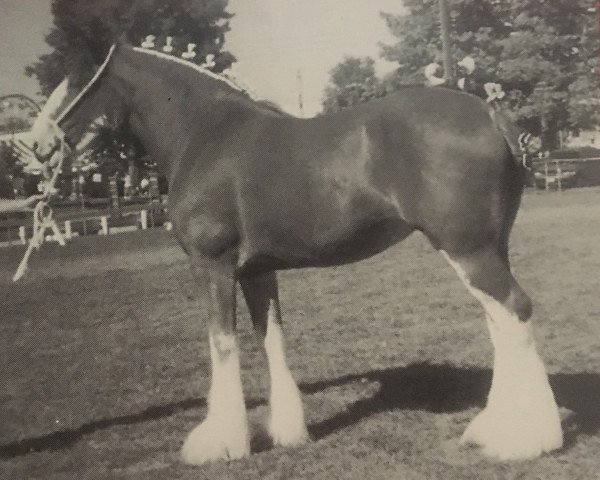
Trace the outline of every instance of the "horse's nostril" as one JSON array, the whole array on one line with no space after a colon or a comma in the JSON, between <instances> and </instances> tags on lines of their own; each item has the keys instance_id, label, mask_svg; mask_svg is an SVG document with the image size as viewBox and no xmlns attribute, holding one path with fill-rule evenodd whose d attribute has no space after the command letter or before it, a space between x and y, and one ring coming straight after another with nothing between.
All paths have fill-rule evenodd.
<instances>
[{"instance_id":1,"label":"horse's nostril","mask_svg":"<svg viewBox=\"0 0 600 480\"><path fill-rule=\"evenodd\" d=\"M37 150L38 146L39 146L38 142L34 141L33 144L32 148L33 148L34 151Z\"/></svg>"}]
</instances>

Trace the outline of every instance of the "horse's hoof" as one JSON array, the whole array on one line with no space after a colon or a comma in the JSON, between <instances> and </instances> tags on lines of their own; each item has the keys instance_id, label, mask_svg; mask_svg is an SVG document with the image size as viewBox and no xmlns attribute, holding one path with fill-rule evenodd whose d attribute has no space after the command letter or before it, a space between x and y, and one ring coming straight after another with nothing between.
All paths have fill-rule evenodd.
<instances>
[{"instance_id":1,"label":"horse's hoof","mask_svg":"<svg viewBox=\"0 0 600 480\"><path fill-rule=\"evenodd\" d=\"M190 432L182 448L181 454L184 462L188 464L197 465L212 461L221 460L229 460L243 458L249 456L250 452L250 445L248 431L246 425L236 429L233 428L225 422L215 422L208 419Z\"/></svg>"},{"instance_id":2,"label":"horse's hoof","mask_svg":"<svg viewBox=\"0 0 600 480\"><path fill-rule=\"evenodd\" d=\"M521 460L539 457L542 453L549 452L562 446L563 440L559 417L545 419L537 415L533 415L497 414L486 407L469 425L462 436L460 443L480 446L484 455L501 460Z\"/></svg>"},{"instance_id":3,"label":"horse's hoof","mask_svg":"<svg viewBox=\"0 0 600 480\"><path fill-rule=\"evenodd\" d=\"M268 430L274 445L285 446L292 446L299 445L306 442L309 438L304 416L300 393L295 383L290 375L287 379L280 380L277 391L274 392L270 402L271 409L268 425Z\"/></svg>"},{"instance_id":4,"label":"horse's hoof","mask_svg":"<svg viewBox=\"0 0 600 480\"><path fill-rule=\"evenodd\" d=\"M288 447L300 445L306 443L309 439L308 431L303 421L295 425L291 424L275 423L272 419L269 423L269 433L274 445Z\"/></svg>"}]
</instances>

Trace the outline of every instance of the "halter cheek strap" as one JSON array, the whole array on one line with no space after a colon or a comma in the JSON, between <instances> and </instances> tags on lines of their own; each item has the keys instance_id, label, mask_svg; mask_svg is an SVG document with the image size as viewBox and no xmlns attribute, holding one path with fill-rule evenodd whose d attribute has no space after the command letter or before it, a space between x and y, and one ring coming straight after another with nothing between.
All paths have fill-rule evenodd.
<instances>
[{"instance_id":1,"label":"halter cheek strap","mask_svg":"<svg viewBox=\"0 0 600 480\"><path fill-rule=\"evenodd\" d=\"M55 120L51 119L47 119L47 121L54 133L55 138L59 141L55 145L46 155L47 158L51 158L57 151L61 150L64 156L64 149L66 140L64 131L60 128Z\"/></svg>"},{"instance_id":2,"label":"halter cheek strap","mask_svg":"<svg viewBox=\"0 0 600 480\"><path fill-rule=\"evenodd\" d=\"M65 133L63 129L59 126L56 120L52 119L48 119L49 124L50 124L55 132L56 137L64 144L65 140Z\"/></svg>"}]
</instances>

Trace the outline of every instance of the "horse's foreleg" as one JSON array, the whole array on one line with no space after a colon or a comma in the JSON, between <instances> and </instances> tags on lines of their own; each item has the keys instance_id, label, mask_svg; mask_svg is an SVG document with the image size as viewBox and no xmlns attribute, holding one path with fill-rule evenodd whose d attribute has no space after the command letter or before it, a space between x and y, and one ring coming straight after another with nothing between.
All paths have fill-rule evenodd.
<instances>
[{"instance_id":1,"label":"horse's foreleg","mask_svg":"<svg viewBox=\"0 0 600 480\"><path fill-rule=\"evenodd\" d=\"M513 459L531 458L560 447L562 443L562 432L558 410L543 363L536 350L529 320L531 313L531 302L509 271L506 260L502 260L502 256L491 250L465 256L454 256L441 251L445 258L456 271L472 295L480 301L487 314L487 322L494 349L494 366L492 384L485 409L473 420L466 430L461 441L482 446L485 454L502 459Z\"/></svg>"},{"instance_id":2,"label":"horse's foreleg","mask_svg":"<svg viewBox=\"0 0 600 480\"><path fill-rule=\"evenodd\" d=\"M244 400L240 372L239 353L235 336L236 309L235 298L235 281L233 267L220 265L208 264L193 258L192 263L193 272L198 285L208 293L209 339L212 368L211 385L208 400L208 411L206 419L189 434L182 449L182 456L185 462L193 464L200 464L210 460L239 458L249 455L250 449L246 410Z\"/></svg>"},{"instance_id":3,"label":"horse's foreleg","mask_svg":"<svg viewBox=\"0 0 600 480\"><path fill-rule=\"evenodd\" d=\"M258 334L264 342L269 368L271 385L269 431L274 443L280 445L293 445L303 443L308 437L300 393L286 362L280 307L278 297L278 288L275 271L269 273L241 279L240 282L249 308L253 323Z\"/></svg>"}]
</instances>

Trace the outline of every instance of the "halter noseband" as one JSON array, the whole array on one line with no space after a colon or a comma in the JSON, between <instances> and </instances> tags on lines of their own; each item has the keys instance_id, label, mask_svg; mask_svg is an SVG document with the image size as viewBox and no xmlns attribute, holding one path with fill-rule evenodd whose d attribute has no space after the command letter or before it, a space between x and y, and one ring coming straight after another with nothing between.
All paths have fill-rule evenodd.
<instances>
[{"instance_id":1,"label":"halter noseband","mask_svg":"<svg viewBox=\"0 0 600 480\"><path fill-rule=\"evenodd\" d=\"M71 147L66 139L66 136L64 130L60 128L55 120L51 119L46 119L52 128L54 134L58 141L55 144L45 156L46 160L51 158L57 151L61 150L64 157L65 147L67 146Z\"/></svg>"}]
</instances>

